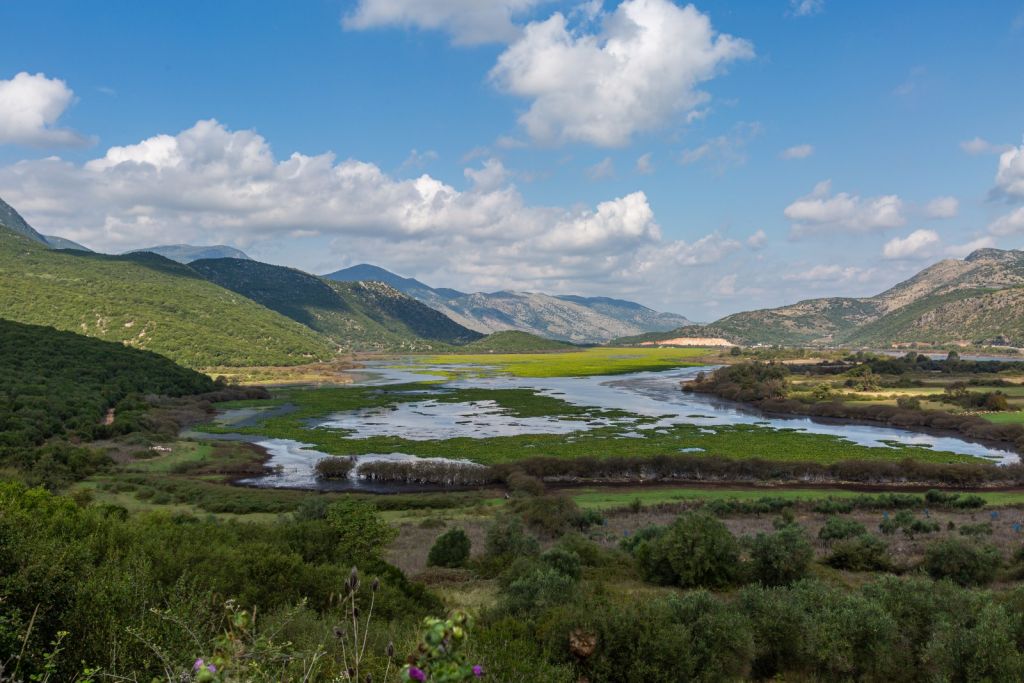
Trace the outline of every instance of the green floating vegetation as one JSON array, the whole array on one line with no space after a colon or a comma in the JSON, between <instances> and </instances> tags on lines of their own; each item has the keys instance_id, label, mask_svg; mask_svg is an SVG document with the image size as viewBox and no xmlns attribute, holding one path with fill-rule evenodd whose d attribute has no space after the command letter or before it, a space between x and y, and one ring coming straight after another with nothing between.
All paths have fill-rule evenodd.
<instances>
[{"instance_id":1,"label":"green floating vegetation","mask_svg":"<svg viewBox=\"0 0 1024 683\"><path fill-rule=\"evenodd\" d=\"M442 355L426 356L413 360L417 366L465 366L465 372L473 373L488 372L501 372L523 377L553 377L610 375L646 371L660 371L697 365L696 359L707 354L710 350L701 348L619 348L599 347L572 351L548 353L494 353Z\"/></svg>"}]
</instances>

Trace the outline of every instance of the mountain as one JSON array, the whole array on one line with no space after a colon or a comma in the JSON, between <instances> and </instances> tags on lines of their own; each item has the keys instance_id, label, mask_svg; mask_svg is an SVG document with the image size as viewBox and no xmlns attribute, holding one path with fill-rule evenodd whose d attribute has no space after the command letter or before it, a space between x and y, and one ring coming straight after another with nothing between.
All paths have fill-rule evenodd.
<instances>
[{"instance_id":1,"label":"mountain","mask_svg":"<svg viewBox=\"0 0 1024 683\"><path fill-rule=\"evenodd\" d=\"M873 297L810 299L786 306L738 313L727 316L705 327L737 343L750 344L873 346L913 344L1007 344L1024 346L1024 250L980 249L961 259L947 259L932 265L912 277ZM674 331L657 336L662 340L681 335ZM687 330L692 336L700 330L691 328Z\"/></svg>"},{"instance_id":2,"label":"mountain","mask_svg":"<svg viewBox=\"0 0 1024 683\"><path fill-rule=\"evenodd\" d=\"M50 250L45 243L0 227L0 318L51 327L156 352L189 367L264 365L289 365L332 358L337 346L310 329L274 311L208 281L189 267L151 253L111 256L72 251Z\"/></svg>"},{"instance_id":3,"label":"mountain","mask_svg":"<svg viewBox=\"0 0 1024 683\"><path fill-rule=\"evenodd\" d=\"M524 332L512 330L507 330L490 334L483 338L463 346L460 350L471 353L527 353L578 350L578 348L568 343L540 337Z\"/></svg>"},{"instance_id":4,"label":"mountain","mask_svg":"<svg viewBox=\"0 0 1024 683\"><path fill-rule=\"evenodd\" d=\"M54 249L66 249L91 252L92 250L71 240L59 236L45 235L44 239L48 246Z\"/></svg>"},{"instance_id":5,"label":"mountain","mask_svg":"<svg viewBox=\"0 0 1024 683\"><path fill-rule=\"evenodd\" d=\"M0 227L4 227L9 231L22 236L36 242L43 244L47 244L46 238L39 233L27 223L21 215L11 206L0 198Z\"/></svg>"},{"instance_id":6,"label":"mountain","mask_svg":"<svg viewBox=\"0 0 1024 683\"><path fill-rule=\"evenodd\" d=\"M247 260L251 260L249 256L235 248L223 245L201 246L182 244L175 245L164 245L134 250L127 253L135 253L148 252L157 254L180 263L187 264L197 260L227 258Z\"/></svg>"},{"instance_id":7,"label":"mountain","mask_svg":"<svg viewBox=\"0 0 1024 683\"><path fill-rule=\"evenodd\" d=\"M344 348L352 350L439 350L448 345L458 345L477 340L483 336L456 323L445 316L383 282L333 282L295 269L236 259L225 258L194 261L190 267L210 281L247 297L327 336Z\"/></svg>"},{"instance_id":8,"label":"mountain","mask_svg":"<svg viewBox=\"0 0 1024 683\"><path fill-rule=\"evenodd\" d=\"M374 265L362 264L324 275L326 279L342 281L374 280L386 283L438 311L467 328L486 334L508 330L516 330L548 338L578 343L601 343L617 337L671 329L691 323L684 316L668 313L660 313L633 302L602 297L552 296L547 294L506 291L487 293L468 293L446 288L433 288L415 279L402 277Z\"/></svg>"}]
</instances>

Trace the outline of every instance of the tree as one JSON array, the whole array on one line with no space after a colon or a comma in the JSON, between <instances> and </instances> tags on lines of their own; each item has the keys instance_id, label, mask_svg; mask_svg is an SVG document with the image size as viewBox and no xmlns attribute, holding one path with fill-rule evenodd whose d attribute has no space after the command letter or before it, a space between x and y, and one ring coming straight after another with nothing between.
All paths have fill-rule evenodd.
<instances>
[{"instance_id":1,"label":"tree","mask_svg":"<svg viewBox=\"0 0 1024 683\"><path fill-rule=\"evenodd\" d=\"M437 538L429 553L427 562L428 566L438 566L450 568L462 567L469 558L471 546L471 541L463 530L456 528L448 531Z\"/></svg>"},{"instance_id":2,"label":"tree","mask_svg":"<svg viewBox=\"0 0 1024 683\"><path fill-rule=\"evenodd\" d=\"M802 529L796 525L787 525L774 534L759 534L753 541L751 551L753 575L761 583L768 586L776 586L787 585L805 576L813 557L813 548Z\"/></svg>"},{"instance_id":3,"label":"tree","mask_svg":"<svg viewBox=\"0 0 1024 683\"><path fill-rule=\"evenodd\" d=\"M369 503L352 499L347 499L331 504L327 511L327 519L336 534L337 550L339 556L353 563L363 562L368 560L379 559L382 549L394 539L398 532L381 518L375 507Z\"/></svg>"},{"instance_id":4,"label":"tree","mask_svg":"<svg viewBox=\"0 0 1024 683\"><path fill-rule=\"evenodd\" d=\"M739 544L722 522L709 514L701 512L691 512L681 515L662 535L638 545L637 554L645 574L662 583L670 583L683 587L723 587L733 582L737 575L739 564Z\"/></svg>"}]
</instances>

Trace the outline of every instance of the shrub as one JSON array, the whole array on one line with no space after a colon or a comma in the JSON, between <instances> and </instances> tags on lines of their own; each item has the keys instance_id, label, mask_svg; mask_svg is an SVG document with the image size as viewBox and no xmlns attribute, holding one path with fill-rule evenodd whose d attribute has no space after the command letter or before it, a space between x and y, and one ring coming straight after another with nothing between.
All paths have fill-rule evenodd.
<instances>
[{"instance_id":1,"label":"shrub","mask_svg":"<svg viewBox=\"0 0 1024 683\"><path fill-rule=\"evenodd\" d=\"M787 585L805 576L813 557L813 549L810 542L801 528L795 525L789 525L772 534L760 534L753 540L751 548L752 569L754 578L761 583L768 586Z\"/></svg>"},{"instance_id":2,"label":"shrub","mask_svg":"<svg viewBox=\"0 0 1024 683\"><path fill-rule=\"evenodd\" d=\"M314 467L317 478L330 480L343 479L347 479L355 465L355 459L350 457L344 457L333 456L319 459Z\"/></svg>"},{"instance_id":3,"label":"shrub","mask_svg":"<svg viewBox=\"0 0 1024 683\"><path fill-rule=\"evenodd\" d=\"M512 515L502 515L495 519L488 530L485 539L485 552L487 556L494 558L530 556L536 556L539 552L539 544L533 536L527 534L519 517Z\"/></svg>"},{"instance_id":4,"label":"shrub","mask_svg":"<svg viewBox=\"0 0 1024 683\"><path fill-rule=\"evenodd\" d=\"M992 581L1002 564L1002 558L997 548L988 544L978 544L955 539L944 539L930 544L926 550L923 566L926 572L934 579L949 579L962 586L971 586L986 585Z\"/></svg>"},{"instance_id":5,"label":"shrub","mask_svg":"<svg viewBox=\"0 0 1024 683\"><path fill-rule=\"evenodd\" d=\"M454 568L462 567L469 558L471 546L471 541L463 530L456 528L448 531L438 537L429 552L427 565Z\"/></svg>"},{"instance_id":6,"label":"shrub","mask_svg":"<svg viewBox=\"0 0 1024 683\"><path fill-rule=\"evenodd\" d=\"M640 542L636 547L636 555L645 576L659 583L673 584L683 587L723 587L733 582L737 576L739 565L739 546L737 541L720 520L703 512L691 512L681 515L662 535Z\"/></svg>"},{"instance_id":7,"label":"shrub","mask_svg":"<svg viewBox=\"0 0 1024 683\"><path fill-rule=\"evenodd\" d=\"M397 530L382 519L373 504L353 499L345 499L328 506L326 517L336 535L337 551L341 557L351 560L370 557L378 559L383 548L391 542L397 534Z\"/></svg>"},{"instance_id":8,"label":"shrub","mask_svg":"<svg viewBox=\"0 0 1024 683\"><path fill-rule=\"evenodd\" d=\"M582 574L580 556L573 552L556 546L542 554L540 558L543 563L561 574L576 581L580 579Z\"/></svg>"},{"instance_id":9,"label":"shrub","mask_svg":"<svg viewBox=\"0 0 1024 683\"><path fill-rule=\"evenodd\" d=\"M544 494L545 488L544 484L539 478L526 474L516 469L506 476L505 481L506 484L513 495L529 496L540 496Z\"/></svg>"},{"instance_id":10,"label":"shrub","mask_svg":"<svg viewBox=\"0 0 1024 683\"><path fill-rule=\"evenodd\" d=\"M826 561L832 567L854 571L867 571L884 570L888 568L890 563L887 554L888 546L883 540L868 534L863 534L855 537L841 540L833 545L832 552Z\"/></svg>"},{"instance_id":11,"label":"shrub","mask_svg":"<svg viewBox=\"0 0 1024 683\"><path fill-rule=\"evenodd\" d=\"M515 508L522 514L524 522L532 529L551 538L558 537L571 529L583 527L583 518L579 507L571 498L562 495L534 497L520 501Z\"/></svg>"},{"instance_id":12,"label":"shrub","mask_svg":"<svg viewBox=\"0 0 1024 683\"><path fill-rule=\"evenodd\" d=\"M514 614L544 610L560 604L575 595L577 581L546 564L535 567L524 575L512 581L503 592L503 608Z\"/></svg>"},{"instance_id":13,"label":"shrub","mask_svg":"<svg viewBox=\"0 0 1024 683\"><path fill-rule=\"evenodd\" d=\"M825 541L838 540L859 536L867 533L866 529L864 525L854 520L842 518L835 516L830 516L819 531L818 538Z\"/></svg>"}]
</instances>

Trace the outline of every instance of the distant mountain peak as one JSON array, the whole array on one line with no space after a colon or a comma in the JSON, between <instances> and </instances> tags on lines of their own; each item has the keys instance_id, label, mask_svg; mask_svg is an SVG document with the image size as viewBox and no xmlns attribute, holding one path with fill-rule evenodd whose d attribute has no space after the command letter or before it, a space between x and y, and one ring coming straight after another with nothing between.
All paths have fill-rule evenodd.
<instances>
[{"instance_id":1,"label":"distant mountain peak","mask_svg":"<svg viewBox=\"0 0 1024 683\"><path fill-rule=\"evenodd\" d=\"M985 260L1003 260L1009 258L1017 258L1021 256L1022 252L1015 250L1004 250L993 248L981 248L972 252L963 259L967 262L975 262Z\"/></svg>"},{"instance_id":2,"label":"distant mountain peak","mask_svg":"<svg viewBox=\"0 0 1024 683\"><path fill-rule=\"evenodd\" d=\"M182 244L163 245L133 250L127 253L151 252L184 264L199 260L225 258L231 258L249 261L253 260L248 255L236 248L224 245L210 245L209 246Z\"/></svg>"},{"instance_id":3,"label":"distant mountain peak","mask_svg":"<svg viewBox=\"0 0 1024 683\"><path fill-rule=\"evenodd\" d=\"M0 225L17 234L43 244L48 244L47 240L30 225L12 206L8 204L2 199L0 199Z\"/></svg>"}]
</instances>

